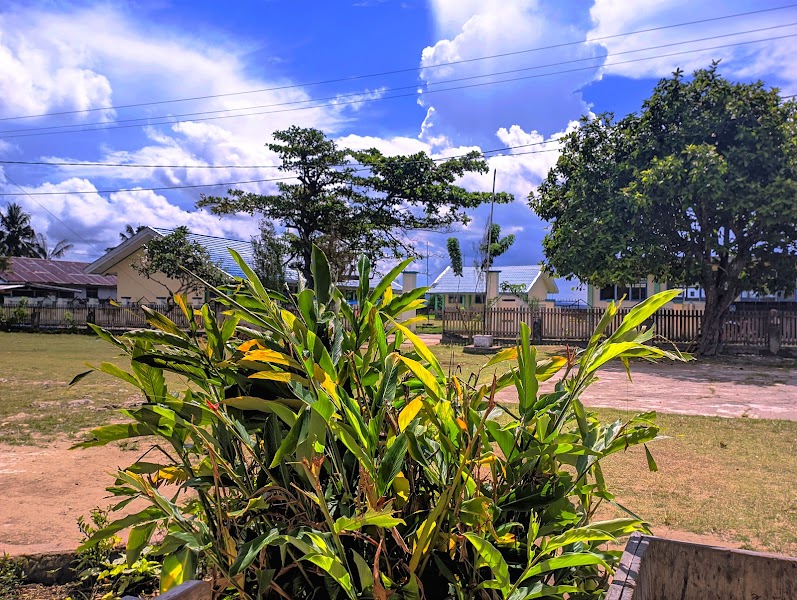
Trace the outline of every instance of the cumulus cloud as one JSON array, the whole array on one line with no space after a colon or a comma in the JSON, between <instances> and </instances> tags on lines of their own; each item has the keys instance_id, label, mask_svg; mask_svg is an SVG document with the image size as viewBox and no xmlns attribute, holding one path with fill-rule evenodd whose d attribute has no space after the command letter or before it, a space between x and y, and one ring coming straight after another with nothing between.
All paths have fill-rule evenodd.
<instances>
[{"instance_id":1,"label":"cumulus cloud","mask_svg":"<svg viewBox=\"0 0 797 600\"><path fill-rule=\"evenodd\" d=\"M753 79L762 77L793 90L797 81L797 67L791 59L797 46L797 37L711 50L700 50L705 48L795 34L797 26L790 26L797 16L794 10L781 10L749 14L739 18L724 19L606 39L601 38L640 30L740 13L747 13L766 6L753 6L743 0L730 0L722 4L722 10L718 12L716 4L690 2L686 0L657 0L648 2L638 10L629 10L628 3L621 0L596 0L590 12L594 25L587 37L607 50L608 56L602 73L635 78L654 78L668 76L677 66L689 72L708 66L712 60L722 60L722 71L725 75ZM788 25L781 28L712 40L691 42L700 39L781 25ZM612 59L614 55L671 43L680 43L674 47L622 55ZM662 55L689 50L689 54L668 57ZM625 61L637 58L651 59L631 63ZM627 62L613 66L613 62Z\"/></svg>"},{"instance_id":2,"label":"cumulus cloud","mask_svg":"<svg viewBox=\"0 0 797 600\"><path fill-rule=\"evenodd\" d=\"M544 50L538 48L559 44L564 40L584 39L589 25L580 19L577 10L568 11L568 22L543 2L535 0L433 0L431 4L440 39L435 44L424 49L421 60L421 78L425 84L421 98L422 105L435 108L434 121L437 133L455 137L466 132L474 139L482 143L490 138L498 128L517 123L526 128L555 131L559 124L579 116L587 108L577 90L593 79L595 73L590 71L545 75L561 69L555 67L535 68L565 61L589 59L585 64L599 65L605 51L597 45L579 44ZM438 90L472 84L490 84L447 92L434 92ZM484 60L472 60L507 53L515 54ZM502 83L502 81L529 76L536 78ZM458 82L445 82L463 78L476 78ZM445 64L457 61L471 61L452 65Z\"/></svg>"}]
</instances>

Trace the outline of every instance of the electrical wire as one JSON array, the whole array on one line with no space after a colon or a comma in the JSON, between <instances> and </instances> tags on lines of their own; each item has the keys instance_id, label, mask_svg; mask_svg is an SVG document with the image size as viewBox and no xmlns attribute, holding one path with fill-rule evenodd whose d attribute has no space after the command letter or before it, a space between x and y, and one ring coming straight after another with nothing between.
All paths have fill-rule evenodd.
<instances>
[{"instance_id":1,"label":"electrical wire","mask_svg":"<svg viewBox=\"0 0 797 600\"><path fill-rule=\"evenodd\" d=\"M185 189L191 189L238 185L293 180L298 178L294 175L283 177L203 184L178 185L174 186L144 187L97 190L71 191L29 192L20 193L8 192L0 193L0 197L10 196L33 195L39 196L62 195L107 194L123 192L155 191ZM494 156L512 157L533 154L553 152L558 152L559 148L513 153L508 155L498 155ZM434 158L430 160L435 162L468 156L463 154L454 156ZM351 171L356 172L368 171L366 167ZM550 143L555 143L556 139L549 142L540 142L537 144ZM484 153L480 153L483 158L493 158L484 156Z\"/></svg>"},{"instance_id":2,"label":"electrical wire","mask_svg":"<svg viewBox=\"0 0 797 600\"><path fill-rule=\"evenodd\" d=\"M238 165L172 165L154 164L98 162L24 161L4 160L0 159L0 164L52 166L116 167L153 168L218 169L234 168L247 169L281 168L281 165L250 165L246 166ZM558 140L548 140L480 151L482 155L509 150L553 143ZM463 154L444 158L433 158L434 161L445 160L467 156ZM366 166L359 163L350 163L350 166Z\"/></svg>"},{"instance_id":3,"label":"electrical wire","mask_svg":"<svg viewBox=\"0 0 797 600\"><path fill-rule=\"evenodd\" d=\"M337 83L412 72L474 62L578 45L588 44L640 34L743 17L789 9L797 7L797 3L779 6L672 24L598 37L587 40L579 40L485 56L446 62L425 66L404 68L373 73L317 81L224 93L109 106L75 110L43 113L0 118L0 121L6 121L102 111L158 105L235 96Z\"/></svg>"},{"instance_id":4,"label":"electrical wire","mask_svg":"<svg viewBox=\"0 0 797 600\"><path fill-rule=\"evenodd\" d=\"M383 97L362 97L369 92L359 92L252 106L133 118L99 122L45 126L0 130L0 135L7 138L31 136L33 132L43 132L38 135L114 129L210 120L215 118L183 119L181 117L202 117L206 115L217 115L216 119L286 112L331 106L342 106L375 101L390 98L414 96L421 94L435 93L449 89L462 89L469 86L441 89L428 89L430 85L441 85L474 80L602 59L602 57L588 57L550 63L426 83L427 89L420 90L418 84L390 88L383 91L392 92L413 89L412 93ZM626 55L678 46L795 26L797 22L772 26L652 46L613 53L612 57ZM792 36L780 36L686 51L682 53L699 52L780 39ZM321 103L284 110L238 114L220 114L232 112L308 104ZM620 61L587 67L589 69L626 63ZM676 55L672 53L639 59L647 60ZM499 83L524 79L519 78L486 83ZM348 97L353 100L345 101ZM571 71L559 71L565 73Z\"/></svg>"}]
</instances>

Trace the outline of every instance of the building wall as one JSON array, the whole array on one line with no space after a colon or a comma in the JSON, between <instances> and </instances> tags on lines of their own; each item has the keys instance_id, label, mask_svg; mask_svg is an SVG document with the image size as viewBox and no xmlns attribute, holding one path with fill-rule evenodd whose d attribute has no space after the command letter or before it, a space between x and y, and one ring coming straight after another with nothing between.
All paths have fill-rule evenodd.
<instances>
[{"instance_id":1,"label":"building wall","mask_svg":"<svg viewBox=\"0 0 797 600\"><path fill-rule=\"evenodd\" d=\"M149 278L140 275L132 265L136 263L144 249L142 248L122 260L103 273L117 275L117 295L116 300L121 304L129 303L136 304L160 304L165 303L170 294L169 289L176 290L180 287L178 282L161 274L156 274ZM189 301L197 307L204 302L204 290L201 288L188 294Z\"/></svg>"}]
</instances>

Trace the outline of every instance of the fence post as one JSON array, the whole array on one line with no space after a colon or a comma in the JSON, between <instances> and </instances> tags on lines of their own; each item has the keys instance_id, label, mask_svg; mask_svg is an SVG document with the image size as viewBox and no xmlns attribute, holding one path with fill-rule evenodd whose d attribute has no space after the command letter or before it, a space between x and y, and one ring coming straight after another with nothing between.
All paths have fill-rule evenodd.
<instances>
[{"instance_id":1,"label":"fence post","mask_svg":"<svg viewBox=\"0 0 797 600\"><path fill-rule=\"evenodd\" d=\"M773 354L778 354L781 346L781 337L782 323L779 311L776 309L772 309L769 311L768 332L769 351Z\"/></svg>"}]
</instances>

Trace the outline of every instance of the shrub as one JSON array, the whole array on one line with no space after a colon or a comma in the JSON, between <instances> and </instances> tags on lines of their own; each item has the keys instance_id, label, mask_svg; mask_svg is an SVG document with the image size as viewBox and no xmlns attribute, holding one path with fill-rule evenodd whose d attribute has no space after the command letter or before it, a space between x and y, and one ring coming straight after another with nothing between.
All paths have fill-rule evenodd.
<instances>
[{"instance_id":1,"label":"shrub","mask_svg":"<svg viewBox=\"0 0 797 600\"><path fill-rule=\"evenodd\" d=\"M164 556L161 590L197 576L198 558L205 562L218 594L247 598L512 598L598 598L620 553L605 549L606 542L648 527L630 512L627 518L598 522L592 519L601 502L614 502L600 468L603 457L656 438L652 412L604 425L587 412L579 398L609 360L682 358L647 345L654 332L638 328L648 316L674 296L667 291L638 304L611 335L604 335L618 307L611 305L586 349L570 356L539 360L524 324L518 345L491 357L485 368L509 360L512 369L485 385L448 375L430 350L402 323L401 314L423 305L424 288L394 296L390 284L410 261L400 264L369 291L369 262L360 259L357 314L331 282L326 258L316 250L313 263L315 287L286 298L266 291L251 269L235 256L247 276L220 299L229 308L218 322L207 305L201 309L202 330L185 298L176 299L193 327L185 333L166 317L144 307L153 330L133 331L117 337L95 326L95 332L131 357L129 372L106 362L98 368L141 389L147 402L124 412L131 422L98 428L81 448L144 435L159 439L148 458L119 471L110 491L121 499L120 507L137 498L147 501L148 507L101 528L84 546L89 547L131 527L126 559L132 564L159 526L166 534L156 550ZM178 393L167 389L164 370L182 375L191 384ZM495 393L514 385L519 403L499 407ZM561 374L552 391L540 393L540 383Z\"/></svg>"},{"instance_id":2,"label":"shrub","mask_svg":"<svg viewBox=\"0 0 797 600\"><path fill-rule=\"evenodd\" d=\"M23 582L24 574L20 566L10 555L3 553L0 557L0 598L12 600L19 597L19 589Z\"/></svg>"}]
</instances>

